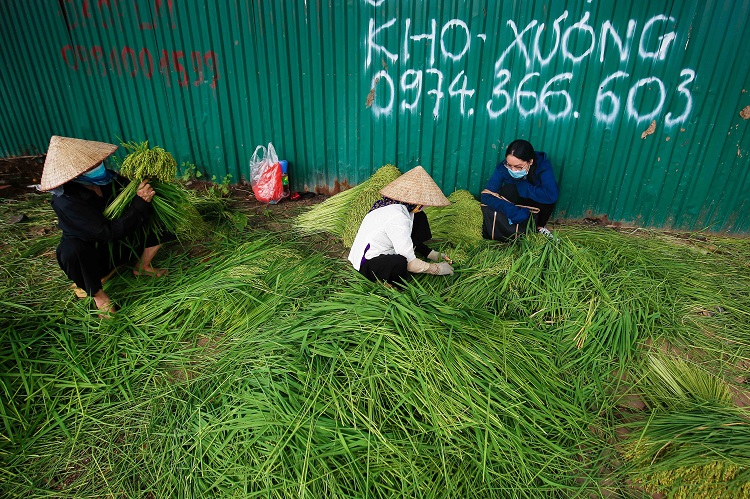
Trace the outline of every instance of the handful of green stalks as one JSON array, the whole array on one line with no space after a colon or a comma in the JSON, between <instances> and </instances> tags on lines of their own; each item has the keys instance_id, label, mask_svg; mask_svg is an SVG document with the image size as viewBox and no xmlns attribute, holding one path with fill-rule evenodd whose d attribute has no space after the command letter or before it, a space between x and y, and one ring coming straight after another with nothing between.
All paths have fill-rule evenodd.
<instances>
[{"instance_id":1,"label":"handful of green stalks","mask_svg":"<svg viewBox=\"0 0 750 499\"><path fill-rule=\"evenodd\" d=\"M130 151L121 164L120 174L130 179L130 183L125 187L105 210L103 215L112 220L120 218L137 194L138 187L143 180L147 180L156 193L151 202L154 211L150 221L150 228L158 233L165 231L172 232L181 240L196 240L205 235L208 227L191 201L186 190L174 182L176 171L176 162L172 154L159 147L148 148L148 141L137 143L133 141L121 144Z\"/></svg>"},{"instance_id":2,"label":"handful of green stalks","mask_svg":"<svg viewBox=\"0 0 750 499\"><path fill-rule=\"evenodd\" d=\"M367 180L352 188L341 192L329 198L325 201L297 217L294 224L297 229L304 234L326 232L342 238L346 247L351 247L360 225L375 201L381 198L380 190L402 174L395 166L389 164L381 167Z\"/></svg>"}]
</instances>

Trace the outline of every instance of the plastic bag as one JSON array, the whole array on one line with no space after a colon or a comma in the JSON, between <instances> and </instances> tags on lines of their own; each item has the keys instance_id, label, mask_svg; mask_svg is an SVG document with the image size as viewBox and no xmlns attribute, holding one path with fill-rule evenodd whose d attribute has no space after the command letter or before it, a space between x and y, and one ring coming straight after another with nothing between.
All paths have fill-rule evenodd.
<instances>
[{"instance_id":1,"label":"plastic bag","mask_svg":"<svg viewBox=\"0 0 750 499\"><path fill-rule=\"evenodd\" d=\"M267 148L261 145L256 148L250 161L250 181L252 189L257 200L264 203L277 203L283 196L282 172L280 164L274 148L273 144L269 143Z\"/></svg>"}]
</instances>

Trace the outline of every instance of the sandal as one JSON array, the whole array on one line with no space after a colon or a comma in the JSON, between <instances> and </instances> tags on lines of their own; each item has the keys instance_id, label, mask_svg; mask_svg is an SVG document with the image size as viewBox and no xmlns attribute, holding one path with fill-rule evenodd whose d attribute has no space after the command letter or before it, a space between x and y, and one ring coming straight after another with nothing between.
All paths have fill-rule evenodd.
<instances>
[{"instance_id":1,"label":"sandal","mask_svg":"<svg viewBox=\"0 0 750 499\"><path fill-rule=\"evenodd\" d=\"M71 287L74 293L78 298L82 299L87 297L87 294L85 290L79 287L75 284L72 284Z\"/></svg>"}]
</instances>

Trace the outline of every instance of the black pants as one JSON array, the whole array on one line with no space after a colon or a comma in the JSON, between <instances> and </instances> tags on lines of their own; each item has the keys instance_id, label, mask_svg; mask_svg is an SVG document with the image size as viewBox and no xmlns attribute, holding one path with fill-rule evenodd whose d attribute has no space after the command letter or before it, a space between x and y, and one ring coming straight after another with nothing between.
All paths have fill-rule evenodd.
<instances>
[{"instance_id":1,"label":"black pants","mask_svg":"<svg viewBox=\"0 0 750 499\"><path fill-rule=\"evenodd\" d=\"M155 234L149 234L145 236L129 238L123 241L117 241L111 244L104 242L92 242L70 237L62 239L56 250L57 259L60 267L66 275L70 279L79 287L85 290L89 296L93 296L102 288L101 279L118 266L139 258L143 249L174 240L175 236L169 233L163 233L157 238Z\"/></svg>"},{"instance_id":2,"label":"black pants","mask_svg":"<svg viewBox=\"0 0 750 499\"><path fill-rule=\"evenodd\" d=\"M545 227L553 211L555 204L544 204L529 198L520 197L515 184L505 184L500 189L498 193L512 203L518 205L530 206L539 208L539 213L533 214L534 223L536 227Z\"/></svg>"},{"instance_id":3,"label":"black pants","mask_svg":"<svg viewBox=\"0 0 750 499\"><path fill-rule=\"evenodd\" d=\"M369 260L363 260L359 272L371 281L380 280L391 284L400 285L408 278L407 261L404 256L395 254L396 255L381 255ZM426 257L431 251L429 247L424 243L432 238L431 232L426 214L421 211L414 214L414 221L411 236L416 251Z\"/></svg>"}]
</instances>

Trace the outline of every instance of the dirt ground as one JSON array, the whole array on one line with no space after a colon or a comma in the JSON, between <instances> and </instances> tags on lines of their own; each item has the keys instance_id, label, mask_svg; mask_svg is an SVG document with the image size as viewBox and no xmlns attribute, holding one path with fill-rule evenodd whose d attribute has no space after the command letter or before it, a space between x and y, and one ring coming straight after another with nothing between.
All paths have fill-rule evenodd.
<instances>
[{"instance_id":1,"label":"dirt ground","mask_svg":"<svg viewBox=\"0 0 750 499\"><path fill-rule=\"evenodd\" d=\"M16 198L33 190L29 187L40 182L45 155L31 156L16 158L0 158L0 197L5 198Z\"/></svg>"}]
</instances>

